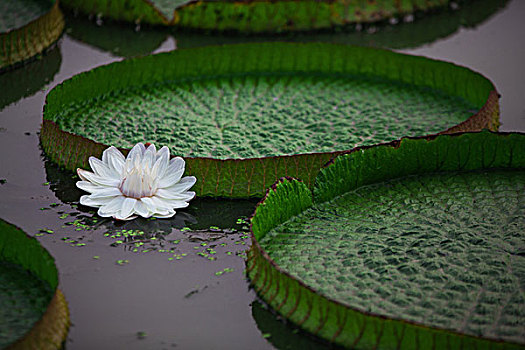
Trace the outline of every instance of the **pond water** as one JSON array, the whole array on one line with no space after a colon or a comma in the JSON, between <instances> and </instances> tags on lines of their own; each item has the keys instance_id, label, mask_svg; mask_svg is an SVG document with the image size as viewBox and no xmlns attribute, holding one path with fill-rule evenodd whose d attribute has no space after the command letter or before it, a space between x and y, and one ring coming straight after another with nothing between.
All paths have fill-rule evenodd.
<instances>
[{"instance_id":1,"label":"pond water","mask_svg":"<svg viewBox=\"0 0 525 350\"><path fill-rule=\"evenodd\" d=\"M436 14L393 26L365 28L359 32L273 37L246 37L239 39L222 36L174 33L163 29L142 28L136 33L134 26L118 26L104 23L100 26L82 19L69 18L66 31L55 48L38 60L0 77L0 217L38 238L56 259L60 275L60 286L69 304L72 324L66 344L66 349L248 349L319 349L327 345L286 324L267 311L250 288L244 274L244 252L249 246L246 219L252 212L257 201L198 199L171 220L141 220L119 224L96 218L88 208L77 207L80 191L75 188L76 175L58 169L42 155L38 135L46 93L57 84L77 73L130 56L194 46L241 41L287 40L304 41L321 40L395 48L399 51L450 61L478 71L493 82L501 95L501 131L525 131L525 71L522 65L525 60L525 47L520 44L525 27L521 19L525 13L525 1L513 0L501 5L501 1L473 1L466 12L477 19L470 21L467 15Z\"/></svg>"}]
</instances>

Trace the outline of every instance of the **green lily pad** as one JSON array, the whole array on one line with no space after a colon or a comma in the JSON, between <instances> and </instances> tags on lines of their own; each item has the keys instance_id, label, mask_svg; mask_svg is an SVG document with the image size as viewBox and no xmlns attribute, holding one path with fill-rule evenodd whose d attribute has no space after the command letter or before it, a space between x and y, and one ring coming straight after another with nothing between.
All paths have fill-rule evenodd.
<instances>
[{"instance_id":1,"label":"green lily pad","mask_svg":"<svg viewBox=\"0 0 525 350\"><path fill-rule=\"evenodd\" d=\"M361 30L350 28L332 32L323 31L302 33L298 32L281 33L280 35L266 35L262 34L245 36L215 33L214 35L193 31L175 32L174 36L177 42L177 48L188 48L209 45L241 43L246 42L280 41L295 42L327 42L350 45L397 49L418 47L451 35L462 28L471 28L479 25L505 7L508 1L482 0L462 2L460 8L455 10L449 9L425 14L423 18L417 18L412 22L400 22L394 25L390 24L371 24L362 26Z\"/></svg>"},{"instance_id":2,"label":"green lily pad","mask_svg":"<svg viewBox=\"0 0 525 350\"><path fill-rule=\"evenodd\" d=\"M319 173L312 193L301 181L285 179L275 185L259 205L252 219L252 247L247 264L248 274L260 296L281 314L310 332L345 346L356 348L474 348L519 348L524 346L525 308L525 260L524 256L525 208L525 135L484 133L445 135L430 138L406 139L389 144L357 149L338 157Z\"/></svg>"},{"instance_id":3,"label":"green lily pad","mask_svg":"<svg viewBox=\"0 0 525 350\"><path fill-rule=\"evenodd\" d=\"M263 43L212 47L183 50L115 63L72 78L52 90L47 96L41 138L44 151L58 164L72 170L88 167L88 157L92 155L99 157L108 144L127 150L138 141L168 146L173 154L183 156L186 161L186 173L197 176L197 195L235 197L261 196L269 185L282 176L295 176L311 184L321 166L337 153L359 146L394 140L406 135L410 136L497 127L498 112L497 95L490 81L468 69L442 62L380 50L328 44Z\"/></svg>"},{"instance_id":4,"label":"green lily pad","mask_svg":"<svg viewBox=\"0 0 525 350\"><path fill-rule=\"evenodd\" d=\"M1 2L0 13L0 32L6 32L11 30L20 28L45 14L49 9L49 2L28 0L6 0Z\"/></svg>"},{"instance_id":5,"label":"green lily pad","mask_svg":"<svg viewBox=\"0 0 525 350\"><path fill-rule=\"evenodd\" d=\"M139 23L159 24L187 28L214 30L235 30L245 32L269 32L293 30L309 30L333 27L355 22L374 22L394 17L407 15L419 11L425 11L446 6L449 0L439 0L423 1L411 0L402 2L390 0L351 2L339 1L247 1L224 1L206 0L202 1L180 0L175 1L159 0L120 0L108 2L103 0L62 0L63 5L71 10L78 11L88 14L109 17L113 19Z\"/></svg>"},{"instance_id":6,"label":"green lily pad","mask_svg":"<svg viewBox=\"0 0 525 350\"><path fill-rule=\"evenodd\" d=\"M56 41L61 34L64 26L63 16L58 6L58 1L42 0L5 0L0 3L0 70L12 65L28 59L42 52Z\"/></svg>"},{"instance_id":7,"label":"green lily pad","mask_svg":"<svg viewBox=\"0 0 525 350\"><path fill-rule=\"evenodd\" d=\"M41 318L47 307L53 294L52 288L39 279L35 278L28 272L19 266L0 262L0 305L2 325L0 339L0 346L4 347L20 338Z\"/></svg>"},{"instance_id":8,"label":"green lily pad","mask_svg":"<svg viewBox=\"0 0 525 350\"><path fill-rule=\"evenodd\" d=\"M67 305L61 292L57 289L58 281L58 273L53 259L45 249L33 238L28 237L24 232L0 219L0 347L10 346L9 349L26 349L30 348L47 349L59 349L67 334L69 323L69 317Z\"/></svg>"},{"instance_id":9,"label":"green lily pad","mask_svg":"<svg viewBox=\"0 0 525 350\"><path fill-rule=\"evenodd\" d=\"M298 42L326 42L364 46L401 49L421 46L450 35L462 28L468 28L475 27L489 18L505 7L509 1L481 0L463 2L458 10L449 9L425 15L423 19L416 18L413 22L401 22L394 25L386 24L365 26L359 31L352 29L333 32L303 33L294 32L278 35L265 34L253 35L232 35L217 33L213 35L195 31L177 31L172 33L178 49L221 44L234 44L252 42L287 41ZM132 57L152 53L170 34L170 29L163 27L149 27L136 31L134 25L124 25L96 18L90 20L82 16L68 16L67 21L67 35L77 40L118 56L125 57Z\"/></svg>"}]
</instances>

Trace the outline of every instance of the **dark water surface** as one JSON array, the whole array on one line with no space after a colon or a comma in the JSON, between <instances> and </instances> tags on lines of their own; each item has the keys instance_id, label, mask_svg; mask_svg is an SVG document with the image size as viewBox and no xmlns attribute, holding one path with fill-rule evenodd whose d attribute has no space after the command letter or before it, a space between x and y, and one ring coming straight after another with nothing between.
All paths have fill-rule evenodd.
<instances>
[{"instance_id":1,"label":"dark water surface","mask_svg":"<svg viewBox=\"0 0 525 350\"><path fill-rule=\"evenodd\" d=\"M42 58L14 71L0 75L0 181L0 210L0 217L20 227L31 235L36 235L56 259L60 275L60 286L69 304L72 324L66 345L66 349L318 349L326 346L278 320L259 302L244 276L243 252L249 247L244 219L252 213L256 201L197 200L171 220L142 220L121 224L95 217L87 207L77 207L80 191L73 186L76 180L73 174L61 171L42 156L38 138L45 95L52 87L75 74L125 57L186 47L235 41L230 37L179 33L143 28L138 33L130 26L105 25L99 26L82 19L69 19L68 29L55 48ZM525 131L525 49L523 45L525 1L474 1L464 12L445 12L394 26L365 28L361 32L281 37L277 40L311 41L318 40L391 47L401 51L454 62L480 72L494 82L500 94L502 131ZM242 41L264 41L265 37L247 37Z\"/></svg>"}]
</instances>

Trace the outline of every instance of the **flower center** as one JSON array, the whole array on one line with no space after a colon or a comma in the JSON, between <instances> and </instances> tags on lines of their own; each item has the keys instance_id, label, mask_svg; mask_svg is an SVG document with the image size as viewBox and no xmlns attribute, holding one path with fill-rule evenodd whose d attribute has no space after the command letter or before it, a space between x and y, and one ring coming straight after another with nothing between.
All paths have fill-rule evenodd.
<instances>
[{"instance_id":1,"label":"flower center","mask_svg":"<svg viewBox=\"0 0 525 350\"><path fill-rule=\"evenodd\" d=\"M145 197L149 197L154 195L157 189L157 182L155 178L150 174L150 169L146 168L147 169L134 167L132 169L126 170L122 177L121 184L120 182L119 188L123 195L129 197L139 199Z\"/></svg>"}]
</instances>

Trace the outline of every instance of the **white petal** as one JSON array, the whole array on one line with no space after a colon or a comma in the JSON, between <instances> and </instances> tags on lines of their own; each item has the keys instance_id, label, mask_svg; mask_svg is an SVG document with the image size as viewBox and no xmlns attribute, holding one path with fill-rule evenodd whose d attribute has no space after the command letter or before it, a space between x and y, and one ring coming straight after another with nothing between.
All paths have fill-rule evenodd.
<instances>
[{"instance_id":1,"label":"white petal","mask_svg":"<svg viewBox=\"0 0 525 350\"><path fill-rule=\"evenodd\" d=\"M126 218L122 219L119 219L120 220L129 221L134 219L138 217L135 215L133 215ZM118 217L114 216L115 219L117 219L117 218Z\"/></svg>"},{"instance_id":2,"label":"white petal","mask_svg":"<svg viewBox=\"0 0 525 350\"><path fill-rule=\"evenodd\" d=\"M168 161L169 159L170 152L168 147L167 146L163 146L157 153L156 157L157 161L159 158L163 158L167 156Z\"/></svg>"},{"instance_id":3,"label":"white petal","mask_svg":"<svg viewBox=\"0 0 525 350\"><path fill-rule=\"evenodd\" d=\"M157 208L166 209L186 208L189 204L187 201L182 200L170 199L166 199L159 197L152 197L153 201Z\"/></svg>"},{"instance_id":4,"label":"white petal","mask_svg":"<svg viewBox=\"0 0 525 350\"><path fill-rule=\"evenodd\" d=\"M140 200L139 199L135 205L135 212L139 215L145 218L148 218L152 216L153 212L151 212L148 210L148 206L145 204Z\"/></svg>"},{"instance_id":5,"label":"white petal","mask_svg":"<svg viewBox=\"0 0 525 350\"><path fill-rule=\"evenodd\" d=\"M100 189L99 189L91 194L90 197L92 199L96 199L100 198L109 197L122 196L122 195L121 191L117 188L113 187L105 187Z\"/></svg>"},{"instance_id":6,"label":"white petal","mask_svg":"<svg viewBox=\"0 0 525 350\"><path fill-rule=\"evenodd\" d=\"M171 208L176 209L185 208L189 206L189 202L182 200L175 200L163 199L163 200L165 203L165 205L170 207Z\"/></svg>"},{"instance_id":7,"label":"white petal","mask_svg":"<svg viewBox=\"0 0 525 350\"><path fill-rule=\"evenodd\" d=\"M195 192L191 191L179 192L169 190L169 188L166 188L162 189L158 189L155 194L157 196L166 199L172 199L189 201L193 199L195 196Z\"/></svg>"},{"instance_id":8,"label":"white petal","mask_svg":"<svg viewBox=\"0 0 525 350\"><path fill-rule=\"evenodd\" d=\"M153 215L157 217L157 215L169 215L173 210L173 208L171 208L161 201L158 201L158 199L153 199L153 203L155 203L155 205L151 211L151 209L149 205L148 204L148 209Z\"/></svg>"},{"instance_id":9,"label":"white petal","mask_svg":"<svg viewBox=\"0 0 525 350\"><path fill-rule=\"evenodd\" d=\"M94 157L89 157L89 163L91 167L95 174L102 177L115 178L118 176L117 172L100 160Z\"/></svg>"},{"instance_id":10,"label":"white petal","mask_svg":"<svg viewBox=\"0 0 525 350\"><path fill-rule=\"evenodd\" d=\"M186 191L192 187L196 182L196 178L193 176L188 176L183 178L178 182L168 187L164 187L164 189L173 193L182 193Z\"/></svg>"},{"instance_id":11,"label":"white petal","mask_svg":"<svg viewBox=\"0 0 525 350\"><path fill-rule=\"evenodd\" d=\"M115 217L116 213L117 212L106 212L101 209L103 208L99 208L99 210L97 212L98 215L102 217Z\"/></svg>"},{"instance_id":12,"label":"white petal","mask_svg":"<svg viewBox=\"0 0 525 350\"><path fill-rule=\"evenodd\" d=\"M131 150L128 155L127 158L127 160L133 160L132 163L134 163L134 159L138 158L138 159L142 160L142 157L146 149L143 143L137 143Z\"/></svg>"},{"instance_id":13,"label":"white petal","mask_svg":"<svg viewBox=\"0 0 525 350\"><path fill-rule=\"evenodd\" d=\"M156 212L157 207L155 203L152 198L153 197L144 197L140 199L142 203L146 205L148 209L148 211L152 212Z\"/></svg>"},{"instance_id":14,"label":"white petal","mask_svg":"<svg viewBox=\"0 0 525 350\"><path fill-rule=\"evenodd\" d=\"M81 169L77 169L77 172L79 176L82 180L91 182L97 185L112 187L117 187L120 183L120 179L116 178L106 178L99 176L98 176L91 172Z\"/></svg>"},{"instance_id":15,"label":"white petal","mask_svg":"<svg viewBox=\"0 0 525 350\"><path fill-rule=\"evenodd\" d=\"M82 195L80 199L80 204L87 206L96 207L100 207L110 202L113 198L109 197L99 198L93 199L92 200L91 195Z\"/></svg>"},{"instance_id":16,"label":"white petal","mask_svg":"<svg viewBox=\"0 0 525 350\"><path fill-rule=\"evenodd\" d=\"M116 148L116 147L112 146L105 150L104 151L102 157L102 161L117 172L119 174L121 174L125 163L125 158L121 152Z\"/></svg>"},{"instance_id":17,"label":"white petal","mask_svg":"<svg viewBox=\"0 0 525 350\"><path fill-rule=\"evenodd\" d=\"M175 210L171 210L164 214L156 213L153 216L157 218L169 218L175 215L176 211Z\"/></svg>"},{"instance_id":18,"label":"white petal","mask_svg":"<svg viewBox=\"0 0 525 350\"><path fill-rule=\"evenodd\" d=\"M89 204L84 204L87 202L89 203L89 195L84 195L80 197L80 204L90 206Z\"/></svg>"},{"instance_id":19,"label":"white petal","mask_svg":"<svg viewBox=\"0 0 525 350\"><path fill-rule=\"evenodd\" d=\"M146 150L143 156L142 163L141 165L142 169L152 169L155 162L156 154L155 146L154 145L150 145Z\"/></svg>"},{"instance_id":20,"label":"white petal","mask_svg":"<svg viewBox=\"0 0 525 350\"><path fill-rule=\"evenodd\" d=\"M78 181L77 180L76 185L78 188L87 192L93 193L95 191L102 188L108 188L104 186L98 186L90 182L86 181Z\"/></svg>"},{"instance_id":21,"label":"white petal","mask_svg":"<svg viewBox=\"0 0 525 350\"><path fill-rule=\"evenodd\" d=\"M138 201L134 198L132 198L126 197L123 202L120 210L117 214L115 218L116 218L120 220L125 220L133 214L134 214L134 209L135 203Z\"/></svg>"},{"instance_id":22,"label":"white petal","mask_svg":"<svg viewBox=\"0 0 525 350\"><path fill-rule=\"evenodd\" d=\"M157 197L145 197L140 200L147 206L149 211L154 213L162 211L166 211L172 208L166 203L161 199Z\"/></svg>"},{"instance_id":23,"label":"white petal","mask_svg":"<svg viewBox=\"0 0 525 350\"><path fill-rule=\"evenodd\" d=\"M169 152L168 148L165 146L157 153L157 157L151 173L152 177L158 178L162 178L168 168L169 162Z\"/></svg>"},{"instance_id":24,"label":"white petal","mask_svg":"<svg viewBox=\"0 0 525 350\"><path fill-rule=\"evenodd\" d=\"M149 151L153 153L153 155L156 155L157 151L156 150L156 146L154 144L150 144L146 149L146 151Z\"/></svg>"},{"instance_id":25,"label":"white petal","mask_svg":"<svg viewBox=\"0 0 525 350\"><path fill-rule=\"evenodd\" d=\"M160 189L161 188L168 187L173 185L179 181L183 174L185 169L185 163L183 159L179 157L176 157L171 160L167 170L164 176L160 180L158 185Z\"/></svg>"},{"instance_id":26,"label":"white petal","mask_svg":"<svg viewBox=\"0 0 525 350\"><path fill-rule=\"evenodd\" d=\"M122 196L114 198L106 204L101 207L98 211L98 215L105 217L114 217L120 210L125 197Z\"/></svg>"},{"instance_id":27,"label":"white petal","mask_svg":"<svg viewBox=\"0 0 525 350\"><path fill-rule=\"evenodd\" d=\"M91 182L88 179L83 176L84 173L88 171L78 168L77 169L77 174L81 179L82 180L87 182Z\"/></svg>"},{"instance_id":28,"label":"white petal","mask_svg":"<svg viewBox=\"0 0 525 350\"><path fill-rule=\"evenodd\" d=\"M102 161L107 164L110 164L111 160L111 158L114 158L120 161L124 162L125 158L121 152L115 147L114 146L110 146L110 147L103 151L102 157Z\"/></svg>"}]
</instances>

